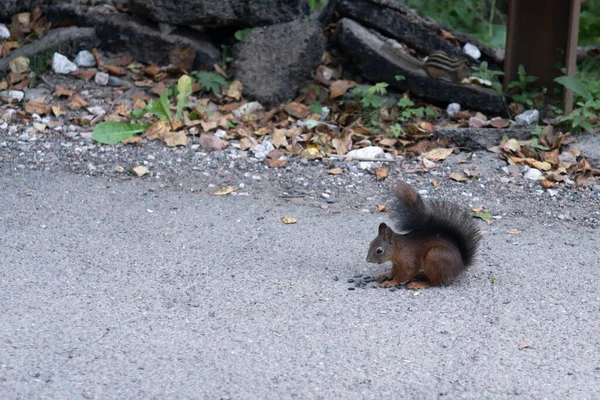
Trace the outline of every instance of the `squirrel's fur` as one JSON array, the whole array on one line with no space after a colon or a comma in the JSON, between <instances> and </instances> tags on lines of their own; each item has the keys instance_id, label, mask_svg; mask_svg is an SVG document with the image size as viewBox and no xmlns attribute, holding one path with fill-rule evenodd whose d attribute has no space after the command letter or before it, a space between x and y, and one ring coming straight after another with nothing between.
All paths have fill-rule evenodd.
<instances>
[{"instance_id":1,"label":"squirrel's fur","mask_svg":"<svg viewBox=\"0 0 600 400\"><path fill-rule=\"evenodd\" d=\"M378 237L372 241L367 258L369 262L382 263L391 260L393 264L391 272L386 277L392 282L383 282L383 286L394 286L423 274L429 283L435 285L453 280L473 262L480 240L480 233L478 227L469 214L456 205L445 201L425 201L407 184L399 181L394 188L395 200L389 207L396 222L395 228L402 233L396 233L385 224L380 224Z\"/></svg>"}]
</instances>

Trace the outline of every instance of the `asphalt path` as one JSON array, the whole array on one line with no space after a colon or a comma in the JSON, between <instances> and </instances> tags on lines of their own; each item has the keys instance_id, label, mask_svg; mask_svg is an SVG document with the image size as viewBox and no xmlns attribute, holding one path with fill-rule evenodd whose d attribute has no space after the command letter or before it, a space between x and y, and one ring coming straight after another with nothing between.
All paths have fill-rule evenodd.
<instances>
[{"instance_id":1,"label":"asphalt path","mask_svg":"<svg viewBox=\"0 0 600 400\"><path fill-rule=\"evenodd\" d=\"M348 280L359 274L370 275L383 272L385 268L365 263L367 248L385 214L291 204L239 196L215 196L170 190L141 180L115 182L64 173L4 172L0 178L0 399L46 399L321 398L455 398L600 399L600 241L598 231L560 220L551 223L514 217L480 225L485 235L476 265L454 285L418 291L356 288ZM282 224L283 215L297 218L297 224ZM521 235L505 233L510 229L521 229Z\"/></svg>"}]
</instances>

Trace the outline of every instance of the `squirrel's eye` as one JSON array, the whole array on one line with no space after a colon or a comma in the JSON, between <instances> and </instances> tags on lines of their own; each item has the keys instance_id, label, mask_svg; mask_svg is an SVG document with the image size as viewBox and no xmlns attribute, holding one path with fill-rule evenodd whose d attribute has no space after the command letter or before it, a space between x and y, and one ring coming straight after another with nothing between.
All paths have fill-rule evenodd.
<instances>
[{"instance_id":1,"label":"squirrel's eye","mask_svg":"<svg viewBox=\"0 0 600 400\"><path fill-rule=\"evenodd\" d=\"M378 247L376 250L376 254L380 255L383 254L384 251L382 247Z\"/></svg>"}]
</instances>

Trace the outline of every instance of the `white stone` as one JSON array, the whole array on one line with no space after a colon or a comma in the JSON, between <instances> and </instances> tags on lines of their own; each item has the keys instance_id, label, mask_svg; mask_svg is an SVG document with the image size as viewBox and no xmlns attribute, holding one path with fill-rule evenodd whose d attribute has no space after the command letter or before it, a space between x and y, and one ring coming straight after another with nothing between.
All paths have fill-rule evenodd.
<instances>
[{"instance_id":1,"label":"white stone","mask_svg":"<svg viewBox=\"0 0 600 400\"><path fill-rule=\"evenodd\" d=\"M9 30L6 26L5 24L0 24L0 39L8 39L11 35Z\"/></svg>"},{"instance_id":2,"label":"white stone","mask_svg":"<svg viewBox=\"0 0 600 400\"><path fill-rule=\"evenodd\" d=\"M92 53L86 50L81 50L76 56L74 60L75 64L79 66L80 67L93 67L97 64L96 63L95 59Z\"/></svg>"},{"instance_id":3,"label":"white stone","mask_svg":"<svg viewBox=\"0 0 600 400\"><path fill-rule=\"evenodd\" d=\"M23 100L23 99L25 95L23 91L13 90L9 90L11 91L4 91L0 92L0 97L12 98L17 100L19 101Z\"/></svg>"},{"instance_id":4,"label":"white stone","mask_svg":"<svg viewBox=\"0 0 600 400\"><path fill-rule=\"evenodd\" d=\"M466 43L463 47L463 52L473 58L477 60L481 57L481 53L479 49L474 45L470 43Z\"/></svg>"},{"instance_id":5,"label":"white stone","mask_svg":"<svg viewBox=\"0 0 600 400\"><path fill-rule=\"evenodd\" d=\"M363 159L378 158L385 159L385 153L381 147L375 146L369 146L364 148L360 149L353 150L347 153L347 157L352 158Z\"/></svg>"},{"instance_id":6,"label":"white stone","mask_svg":"<svg viewBox=\"0 0 600 400\"><path fill-rule=\"evenodd\" d=\"M102 72L97 72L95 75L94 79L95 83L102 86L106 86L108 84L109 80L110 77L108 73Z\"/></svg>"},{"instance_id":7,"label":"white stone","mask_svg":"<svg viewBox=\"0 0 600 400\"><path fill-rule=\"evenodd\" d=\"M52 68L55 73L60 74L65 74L65 75L78 70L78 67L66 57L59 53L54 53L52 64Z\"/></svg>"},{"instance_id":8,"label":"white stone","mask_svg":"<svg viewBox=\"0 0 600 400\"><path fill-rule=\"evenodd\" d=\"M461 111L461 105L458 103L450 103L447 107L446 111L449 116L453 116L457 113Z\"/></svg>"},{"instance_id":9,"label":"white stone","mask_svg":"<svg viewBox=\"0 0 600 400\"><path fill-rule=\"evenodd\" d=\"M524 178L530 180L540 180L544 179L543 174L540 170L534 168L530 168L524 175Z\"/></svg>"}]
</instances>

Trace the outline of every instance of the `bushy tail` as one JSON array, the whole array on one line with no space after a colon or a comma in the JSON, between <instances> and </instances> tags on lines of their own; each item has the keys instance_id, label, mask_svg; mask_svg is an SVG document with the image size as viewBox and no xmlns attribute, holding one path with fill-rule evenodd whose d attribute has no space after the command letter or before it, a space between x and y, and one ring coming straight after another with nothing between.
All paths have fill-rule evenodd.
<instances>
[{"instance_id":1,"label":"bushy tail","mask_svg":"<svg viewBox=\"0 0 600 400\"><path fill-rule=\"evenodd\" d=\"M480 241L480 231L470 215L455 204L443 201L430 201L426 203L406 182L398 182L394 189L395 200L390 208L396 221L396 229L401 233L409 232L425 236L432 236L439 235L453 241L459 249L465 267L472 263Z\"/></svg>"}]
</instances>

